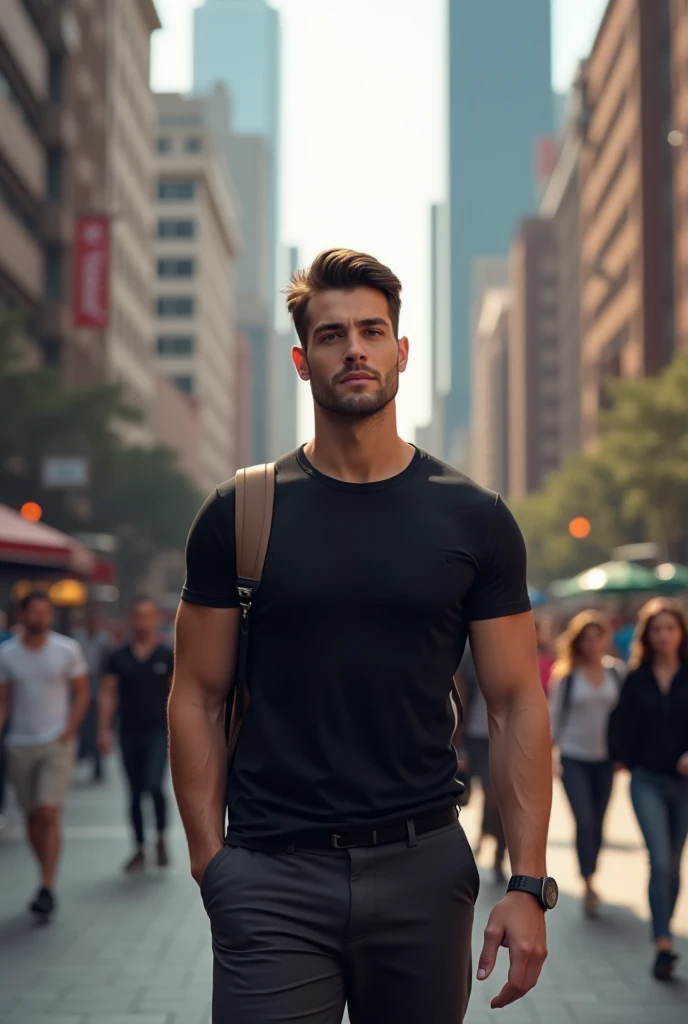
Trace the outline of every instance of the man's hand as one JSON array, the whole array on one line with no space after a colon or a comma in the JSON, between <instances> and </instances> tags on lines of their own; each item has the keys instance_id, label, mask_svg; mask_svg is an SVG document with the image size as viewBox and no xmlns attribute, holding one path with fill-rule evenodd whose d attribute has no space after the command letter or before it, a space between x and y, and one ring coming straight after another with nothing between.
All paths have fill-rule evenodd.
<instances>
[{"instance_id":1,"label":"man's hand","mask_svg":"<svg viewBox=\"0 0 688 1024\"><path fill-rule=\"evenodd\" d=\"M677 764L677 771L683 776L688 776L688 751L680 758Z\"/></svg>"},{"instance_id":2,"label":"man's hand","mask_svg":"<svg viewBox=\"0 0 688 1024\"><path fill-rule=\"evenodd\" d=\"M200 887L204 875L211 861L223 847L224 843L220 840L213 848L212 846L202 851L193 851L190 858L191 864L191 874L196 883Z\"/></svg>"},{"instance_id":3,"label":"man's hand","mask_svg":"<svg viewBox=\"0 0 688 1024\"><path fill-rule=\"evenodd\" d=\"M58 743L62 745L66 745L74 738L75 734L74 730L68 727L58 738Z\"/></svg>"},{"instance_id":4,"label":"man's hand","mask_svg":"<svg viewBox=\"0 0 688 1024\"><path fill-rule=\"evenodd\" d=\"M531 894L513 892L506 895L493 909L486 928L483 949L479 959L478 980L483 981L490 977L496 963L499 947L509 948L510 965L507 982L490 1004L493 1009L505 1007L526 995L536 985L547 955L545 913Z\"/></svg>"}]
</instances>

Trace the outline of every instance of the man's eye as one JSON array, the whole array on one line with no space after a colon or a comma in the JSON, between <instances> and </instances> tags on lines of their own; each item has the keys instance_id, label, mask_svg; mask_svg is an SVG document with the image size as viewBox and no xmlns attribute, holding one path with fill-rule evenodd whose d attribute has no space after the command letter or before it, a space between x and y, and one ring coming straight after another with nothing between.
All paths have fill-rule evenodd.
<instances>
[{"instance_id":1,"label":"man's eye","mask_svg":"<svg viewBox=\"0 0 688 1024\"><path fill-rule=\"evenodd\" d=\"M379 336L382 332L376 329L370 328L371 329L366 329L365 333L368 335Z\"/></svg>"},{"instance_id":2,"label":"man's eye","mask_svg":"<svg viewBox=\"0 0 688 1024\"><path fill-rule=\"evenodd\" d=\"M338 336L334 333L330 333L325 335L321 337L321 341L326 342L335 340Z\"/></svg>"}]
</instances>

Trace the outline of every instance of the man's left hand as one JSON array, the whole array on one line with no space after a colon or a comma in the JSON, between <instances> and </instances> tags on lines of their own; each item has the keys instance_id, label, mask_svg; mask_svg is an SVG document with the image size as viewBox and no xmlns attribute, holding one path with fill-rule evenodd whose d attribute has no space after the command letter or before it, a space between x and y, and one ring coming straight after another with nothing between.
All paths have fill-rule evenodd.
<instances>
[{"instance_id":1,"label":"man's left hand","mask_svg":"<svg viewBox=\"0 0 688 1024\"><path fill-rule=\"evenodd\" d=\"M523 997L536 985L547 955L545 913L533 896L526 893L511 892L507 894L493 909L486 927L483 949L479 959L478 980L483 982L492 974L500 947L508 947L510 963L507 982L490 1004L493 1009L505 1007Z\"/></svg>"},{"instance_id":2,"label":"man's left hand","mask_svg":"<svg viewBox=\"0 0 688 1024\"><path fill-rule=\"evenodd\" d=\"M75 734L73 730L68 728L59 736L58 741L59 744L64 745L68 744L74 737Z\"/></svg>"}]
</instances>

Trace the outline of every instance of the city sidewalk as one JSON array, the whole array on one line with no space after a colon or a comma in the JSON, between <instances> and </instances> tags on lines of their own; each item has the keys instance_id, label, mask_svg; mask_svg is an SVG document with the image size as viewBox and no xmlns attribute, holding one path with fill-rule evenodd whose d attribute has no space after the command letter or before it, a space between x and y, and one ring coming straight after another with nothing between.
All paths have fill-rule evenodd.
<instances>
[{"instance_id":1,"label":"city sidewalk","mask_svg":"<svg viewBox=\"0 0 688 1024\"><path fill-rule=\"evenodd\" d=\"M19 835L15 814L0 837L0 1023L5 1024L208 1024L211 963L207 921L195 886L188 875L184 838L177 824L173 832L174 864L168 874L152 869L143 877L125 878L119 870L129 851L127 830L123 825L124 801L115 764L111 763L109 785L93 788L77 781L69 803L58 915L48 927L35 927L24 910L34 885L33 865ZM504 981L508 954L503 950L493 980L475 987L467 1024L483 1024L497 1020L515 1024L680 1024L688 1001L688 890L684 892L677 920L683 981L665 987L649 979L651 952L645 900L645 858L630 811L625 781L619 778L610 817L610 848L605 852L600 882L608 903L597 922L585 921L580 911L568 812L558 792L551 830L550 870L559 880L562 892L560 907L549 917L550 958L537 991L519 1004L496 1014L489 1010L489 1001ZM475 935L476 956L488 912L497 895L485 869ZM463 815L468 834L474 836L479 799Z\"/></svg>"}]
</instances>

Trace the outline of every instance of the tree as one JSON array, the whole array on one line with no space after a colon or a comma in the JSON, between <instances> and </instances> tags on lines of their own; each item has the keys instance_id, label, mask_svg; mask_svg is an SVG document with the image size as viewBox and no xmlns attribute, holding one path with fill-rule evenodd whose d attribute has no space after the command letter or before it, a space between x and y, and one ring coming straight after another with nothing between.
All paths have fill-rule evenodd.
<instances>
[{"instance_id":1,"label":"tree","mask_svg":"<svg viewBox=\"0 0 688 1024\"><path fill-rule=\"evenodd\" d=\"M166 447L136 448L124 447L117 429L119 423L141 421L141 414L126 403L118 385L102 385L70 390L65 388L58 371L47 366L26 366L17 337L17 321L0 318L0 492L4 502L18 509L27 500L37 501L43 508L45 521L67 532L102 532L115 534L119 542L118 560L123 597L129 598L155 555L169 548L181 548L201 496L178 468L175 453ZM91 482L86 495L44 489L41 477L42 459L48 454L79 454L90 459Z\"/></svg>"}]
</instances>

